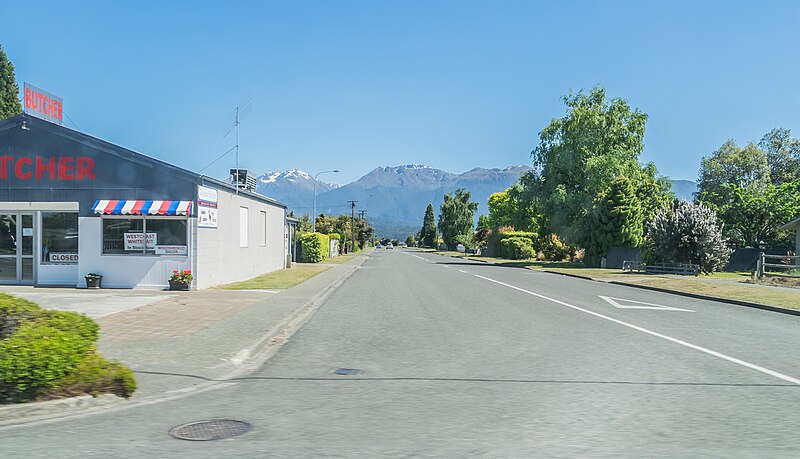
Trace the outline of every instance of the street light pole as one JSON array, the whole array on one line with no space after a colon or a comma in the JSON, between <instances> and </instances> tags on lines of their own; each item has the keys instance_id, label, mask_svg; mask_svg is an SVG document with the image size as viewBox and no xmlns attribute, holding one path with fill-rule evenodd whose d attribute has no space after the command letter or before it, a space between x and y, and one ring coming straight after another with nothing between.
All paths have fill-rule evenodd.
<instances>
[{"instance_id":1,"label":"street light pole","mask_svg":"<svg viewBox=\"0 0 800 459\"><path fill-rule=\"evenodd\" d=\"M314 177L314 181L313 190L314 188L313 196L312 219L312 232L315 232L316 212L316 188L317 178L320 174L329 173L337 173L341 171L337 170L330 170L328 171L324 171L317 173Z\"/></svg>"}]
</instances>

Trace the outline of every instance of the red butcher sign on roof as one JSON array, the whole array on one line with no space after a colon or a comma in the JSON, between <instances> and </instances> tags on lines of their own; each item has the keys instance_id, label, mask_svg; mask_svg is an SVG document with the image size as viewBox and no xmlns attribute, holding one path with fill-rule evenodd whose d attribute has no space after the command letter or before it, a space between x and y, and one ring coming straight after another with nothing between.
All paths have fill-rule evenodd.
<instances>
[{"instance_id":1,"label":"red butcher sign on roof","mask_svg":"<svg viewBox=\"0 0 800 459\"><path fill-rule=\"evenodd\" d=\"M62 99L27 83L24 83L24 109L25 113L59 124L63 124L63 103Z\"/></svg>"}]
</instances>

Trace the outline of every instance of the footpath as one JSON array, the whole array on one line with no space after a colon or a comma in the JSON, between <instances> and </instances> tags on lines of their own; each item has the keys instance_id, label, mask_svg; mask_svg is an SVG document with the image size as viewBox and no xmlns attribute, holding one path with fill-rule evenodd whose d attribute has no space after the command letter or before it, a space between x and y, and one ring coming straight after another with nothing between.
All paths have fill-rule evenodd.
<instances>
[{"instance_id":1,"label":"footpath","mask_svg":"<svg viewBox=\"0 0 800 459\"><path fill-rule=\"evenodd\" d=\"M0 406L0 426L13 425L143 404L150 404L210 389L231 379L249 373L269 358L366 259L369 254L360 254L347 262L337 265L292 288L284 290L207 290L184 292L126 292L134 299L131 308L118 307L108 315L96 311L97 305L89 305L102 329L98 349L103 356L123 362L134 371L139 388L129 401L112 395L74 397L69 399L4 406ZM89 302L103 302L103 296L93 300L90 293L79 292ZM35 288L33 293L19 294L35 300ZM115 294L103 292L106 297Z\"/></svg>"}]
</instances>

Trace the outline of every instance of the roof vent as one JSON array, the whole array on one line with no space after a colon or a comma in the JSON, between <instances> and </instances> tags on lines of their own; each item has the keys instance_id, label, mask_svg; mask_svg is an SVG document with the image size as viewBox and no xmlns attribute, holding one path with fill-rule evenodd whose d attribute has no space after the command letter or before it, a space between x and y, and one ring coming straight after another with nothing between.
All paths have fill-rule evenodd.
<instances>
[{"instance_id":1,"label":"roof vent","mask_svg":"<svg viewBox=\"0 0 800 459\"><path fill-rule=\"evenodd\" d=\"M256 187L257 181L256 177L246 169L230 169L230 176L229 178L231 183L236 186L240 189L252 192L256 192Z\"/></svg>"}]
</instances>

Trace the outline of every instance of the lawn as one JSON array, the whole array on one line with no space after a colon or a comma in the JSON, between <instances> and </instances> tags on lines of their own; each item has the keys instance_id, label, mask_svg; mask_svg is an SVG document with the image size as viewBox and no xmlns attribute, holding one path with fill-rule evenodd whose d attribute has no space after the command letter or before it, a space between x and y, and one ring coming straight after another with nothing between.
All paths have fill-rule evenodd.
<instances>
[{"instance_id":1,"label":"lawn","mask_svg":"<svg viewBox=\"0 0 800 459\"><path fill-rule=\"evenodd\" d=\"M637 279L629 283L685 292L718 297L794 309L800 309L800 289L796 290L763 286L742 283L716 282L700 278L677 278L673 277L665 278L657 277L650 279Z\"/></svg>"},{"instance_id":2,"label":"lawn","mask_svg":"<svg viewBox=\"0 0 800 459\"><path fill-rule=\"evenodd\" d=\"M795 290L750 284L751 272L716 272L709 275L701 275L696 277L649 275L641 273L631 273L616 269L589 268L578 262L544 262L532 260L510 260L494 257L466 257L504 266L513 266L531 269L540 269L558 273L577 275L594 279L607 281L614 280L639 285L648 286L683 292L717 297L787 308L800 309L800 289ZM783 279L771 280L776 283L780 282L786 286L791 286L794 279L788 282ZM456 252L438 252L444 255L456 256L461 255Z\"/></svg>"},{"instance_id":3,"label":"lawn","mask_svg":"<svg viewBox=\"0 0 800 459\"><path fill-rule=\"evenodd\" d=\"M246 281L229 284L217 287L218 289L240 290L287 289L299 284L328 269L328 266L324 266L309 264L298 264L291 268L284 269L265 274Z\"/></svg>"}]
</instances>

